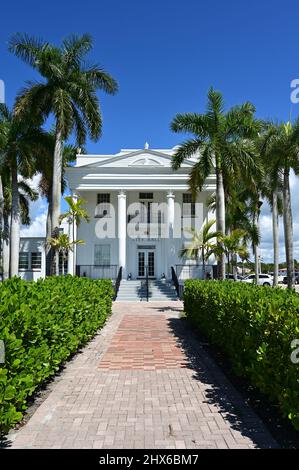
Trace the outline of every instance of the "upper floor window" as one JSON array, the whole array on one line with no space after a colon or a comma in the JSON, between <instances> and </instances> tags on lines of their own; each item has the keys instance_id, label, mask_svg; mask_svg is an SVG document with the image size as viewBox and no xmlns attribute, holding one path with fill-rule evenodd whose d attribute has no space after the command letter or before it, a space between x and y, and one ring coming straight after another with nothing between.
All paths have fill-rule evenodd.
<instances>
[{"instance_id":1,"label":"upper floor window","mask_svg":"<svg viewBox=\"0 0 299 470\"><path fill-rule=\"evenodd\" d=\"M195 217L195 201L191 193L184 193L183 196L183 217Z\"/></svg>"},{"instance_id":2,"label":"upper floor window","mask_svg":"<svg viewBox=\"0 0 299 470\"><path fill-rule=\"evenodd\" d=\"M97 202L98 204L103 203L110 203L110 193L100 193L98 194L97 195Z\"/></svg>"},{"instance_id":3,"label":"upper floor window","mask_svg":"<svg viewBox=\"0 0 299 470\"><path fill-rule=\"evenodd\" d=\"M97 207L95 213L95 217L102 217L108 215L110 215L110 193L100 193L98 194L97 195Z\"/></svg>"},{"instance_id":4,"label":"upper floor window","mask_svg":"<svg viewBox=\"0 0 299 470\"><path fill-rule=\"evenodd\" d=\"M139 193L139 199L143 200L144 199L153 199L153 193L151 192L152 193L148 192L143 192Z\"/></svg>"}]
</instances>

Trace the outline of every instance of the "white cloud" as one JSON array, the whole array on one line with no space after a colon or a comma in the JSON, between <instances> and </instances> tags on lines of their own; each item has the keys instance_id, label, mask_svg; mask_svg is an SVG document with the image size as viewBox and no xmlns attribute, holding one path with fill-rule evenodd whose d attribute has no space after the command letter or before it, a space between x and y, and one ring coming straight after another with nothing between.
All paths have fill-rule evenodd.
<instances>
[{"instance_id":1,"label":"white cloud","mask_svg":"<svg viewBox=\"0 0 299 470\"><path fill-rule=\"evenodd\" d=\"M21 237L46 237L46 230L47 208L47 201L43 198L39 197L36 201L30 203L30 211L31 225L27 227L28 226L21 226ZM37 190L40 178L40 175L36 175L31 179L26 181L33 189Z\"/></svg>"},{"instance_id":2,"label":"white cloud","mask_svg":"<svg viewBox=\"0 0 299 470\"><path fill-rule=\"evenodd\" d=\"M47 212L43 212L35 217L36 218L32 219L32 224L28 227L22 227L21 232L21 236L24 237L45 237L46 235L46 228Z\"/></svg>"}]
</instances>

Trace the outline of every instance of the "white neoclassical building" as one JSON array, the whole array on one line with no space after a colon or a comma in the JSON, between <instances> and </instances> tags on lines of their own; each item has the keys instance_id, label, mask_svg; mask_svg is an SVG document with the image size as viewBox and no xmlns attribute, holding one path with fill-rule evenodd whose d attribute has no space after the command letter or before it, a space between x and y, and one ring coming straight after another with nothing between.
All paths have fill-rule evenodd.
<instances>
[{"instance_id":1,"label":"white neoclassical building","mask_svg":"<svg viewBox=\"0 0 299 470\"><path fill-rule=\"evenodd\" d=\"M206 206L206 200L215 190L215 175L211 175L206 181L202 191L194 201L188 189L188 178L195 158L185 162L177 172L171 168L172 159L175 149L150 149L146 143L144 149L123 149L118 154L92 155L77 154L76 165L67 169L67 178L73 196L83 198L86 202L85 207L90 216L90 223L82 222L77 229L76 237L85 241L84 245L78 246L74 262L72 253L69 260L69 271L74 266L78 275L95 278L106 277L116 278L121 266L124 279L141 279L147 276L153 279L170 278L172 266L176 271L178 278L199 277L201 268L199 262L181 258L180 250L187 245L190 238L188 228L193 227L198 229L214 215L209 213Z\"/></svg>"}]
</instances>

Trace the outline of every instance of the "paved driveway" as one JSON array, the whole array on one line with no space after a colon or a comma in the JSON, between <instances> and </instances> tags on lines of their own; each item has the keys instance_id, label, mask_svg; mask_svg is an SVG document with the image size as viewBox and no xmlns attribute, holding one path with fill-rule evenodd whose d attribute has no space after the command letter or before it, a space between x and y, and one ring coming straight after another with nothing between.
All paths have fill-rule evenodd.
<instances>
[{"instance_id":1,"label":"paved driveway","mask_svg":"<svg viewBox=\"0 0 299 470\"><path fill-rule=\"evenodd\" d=\"M103 329L66 367L59 380L55 382L51 392L24 427L9 436L13 448L161 448L266 448L278 447L261 421L245 403L205 351L184 320L180 319L182 302L143 302L113 303L113 314Z\"/></svg>"}]
</instances>

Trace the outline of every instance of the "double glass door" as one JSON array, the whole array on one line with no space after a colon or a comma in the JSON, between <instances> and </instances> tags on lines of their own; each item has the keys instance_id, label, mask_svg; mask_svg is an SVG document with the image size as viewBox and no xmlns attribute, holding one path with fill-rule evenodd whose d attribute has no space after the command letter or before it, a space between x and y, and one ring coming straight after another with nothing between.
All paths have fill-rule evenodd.
<instances>
[{"instance_id":1,"label":"double glass door","mask_svg":"<svg viewBox=\"0 0 299 470\"><path fill-rule=\"evenodd\" d=\"M141 278L145 278L148 270L148 275L151 279L155 277L155 252L156 251L152 250L142 249L144 250L138 250L138 277Z\"/></svg>"}]
</instances>

